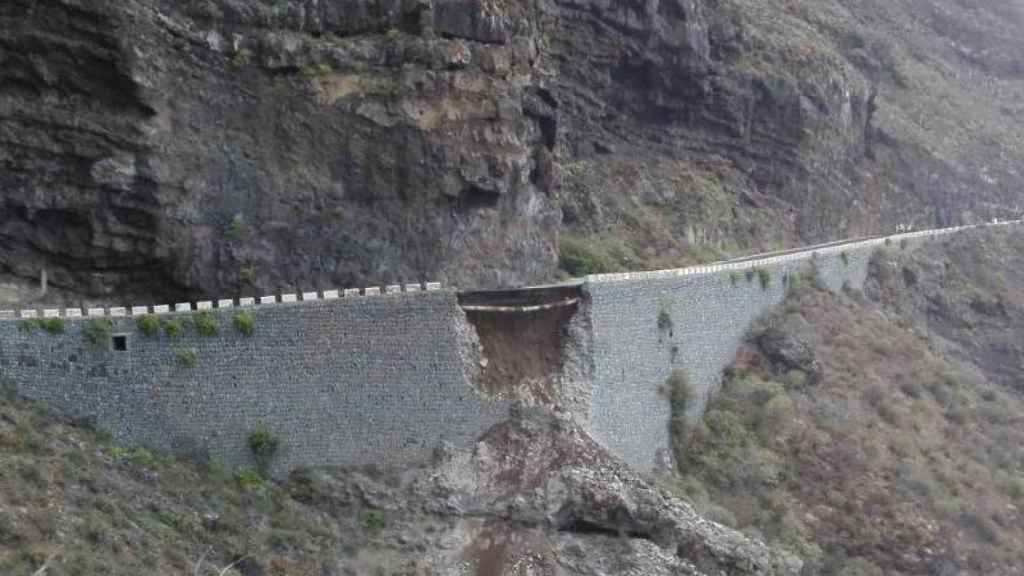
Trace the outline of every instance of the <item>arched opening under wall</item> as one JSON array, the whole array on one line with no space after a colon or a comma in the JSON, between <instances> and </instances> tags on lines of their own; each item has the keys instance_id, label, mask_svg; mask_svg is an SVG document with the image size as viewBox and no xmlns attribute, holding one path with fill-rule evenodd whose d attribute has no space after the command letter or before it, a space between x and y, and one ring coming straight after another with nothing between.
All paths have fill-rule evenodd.
<instances>
[{"instance_id":1,"label":"arched opening under wall","mask_svg":"<svg viewBox=\"0 0 1024 576\"><path fill-rule=\"evenodd\" d=\"M552 404L558 400L558 378L563 369L565 347L570 336L570 324L580 308L583 293L578 285L508 291L480 291L459 293L459 302L471 324L475 328L482 347L481 367L475 383L484 394L498 398L520 399L535 404Z\"/></svg>"}]
</instances>

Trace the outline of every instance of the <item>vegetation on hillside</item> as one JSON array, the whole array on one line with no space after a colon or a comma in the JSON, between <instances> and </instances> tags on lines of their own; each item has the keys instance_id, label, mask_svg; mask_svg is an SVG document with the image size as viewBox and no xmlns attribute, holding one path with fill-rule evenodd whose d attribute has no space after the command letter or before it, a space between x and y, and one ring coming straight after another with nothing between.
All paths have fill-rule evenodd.
<instances>
[{"instance_id":1,"label":"vegetation on hillside","mask_svg":"<svg viewBox=\"0 0 1024 576\"><path fill-rule=\"evenodd\" d=\"M95 576L157 574L221 575L264 574L271 576L330 573L389 522L387 514L345 494L331 496L331 506L324 505L324 495L315 493L300 475L283 484L265 480L253 471L233 476L215 465L201 466L114 443L108 437L54 417L38 405L19 400L8 392L0 396L0 575Z\"/></svg>"},{"instance_id":2,"label":"vegetation on hillside","mask_svg":"<svg viewBox=\"0 0 1024 576\"><path fill-rule=\"evenodd\" d=\"M806 561L805 573L841 576L981 574L1009 574L1024 563L1024 400L1021 391L994 383L980 367L942 355L923 329L855 293L833 294L804 281L779 310L759 324L700 421L675 440L680 472L677 488L709 517L759 536L801 555Z\"/></svg>"}]
</instances>

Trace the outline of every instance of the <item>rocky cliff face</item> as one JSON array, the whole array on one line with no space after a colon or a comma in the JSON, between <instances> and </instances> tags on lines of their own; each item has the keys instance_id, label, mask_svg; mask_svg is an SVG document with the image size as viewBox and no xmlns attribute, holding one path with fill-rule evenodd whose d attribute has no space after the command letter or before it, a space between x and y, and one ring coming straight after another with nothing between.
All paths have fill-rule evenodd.
<instances>
[{"instance_id":1,"label":"rocky cliff face","mask_svg":"<svg viewBox=\"0 0 1024 576\"><path fill-rule=\"evenodd\" d=\"M24 280L48 271L51 285L101 300L122 293L164 298L438 279L465 286L514 285L548 280L556 273L559 232L621 242L622 267L681 264L698 249L746 250L889 229L899 222L933 225L1005 214L1016 207L1021 155L1019 120L1021 9L1007 0L969 9L946 0L830 1L804 6L778 0L633 0L616 3L564 0L499 3L486 0L221 0L178 2L167 0L11 0L0 7L0 239L0 273Z\"/></svg>"},{"instance_id":2,"label":"rocky cliff face","mask_svg":"<svg viewBox=\"0 0 1024 576\"><path fill-rule=\"evenodd\" d=\"M1 257L4 267L21 276L37 276L39 267L49 267L51 283L97 294L124 291L223 294L254 287L267 290L289 286L346 286L442 277L456 283L491 285L537 281L552 272L559 211L551 190L551 108L534 80L537 50L530 18L480 1L433 6L411 2L12 2L0 9L3 37L3 208L0 230L10 247Z\"/></svg>"}]
</instances>

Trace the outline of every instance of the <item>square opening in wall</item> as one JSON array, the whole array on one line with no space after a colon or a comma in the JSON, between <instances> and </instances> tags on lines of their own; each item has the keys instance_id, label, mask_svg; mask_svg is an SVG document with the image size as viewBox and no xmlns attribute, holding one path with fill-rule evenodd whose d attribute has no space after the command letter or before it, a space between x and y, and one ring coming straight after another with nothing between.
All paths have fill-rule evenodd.
<instances>
[{"instance_id":1,"label":"square opening in wall","mask_svg":"<svg viewBox=\"0 0 1024 576\"><path fill-rule=\"evenodd\" d=\"M114 351L118 351L120 352L127 351L128 347L128 339L127 335L113 335L112 338L112 347Z\"/></svg>"}]
</instances>

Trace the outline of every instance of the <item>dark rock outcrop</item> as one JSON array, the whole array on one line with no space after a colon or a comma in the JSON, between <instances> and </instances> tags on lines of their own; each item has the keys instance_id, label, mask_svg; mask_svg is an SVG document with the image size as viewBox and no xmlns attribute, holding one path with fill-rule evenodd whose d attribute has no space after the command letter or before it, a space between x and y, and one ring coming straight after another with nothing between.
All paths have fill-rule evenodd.
<instances>
[{"instance_id":1,"label":"dark rock outcrop","mask_svg":"<svg viewBox=\"0 0 1024 576\"><path fill-rule=\"evenodd\" d=\"M478 1L444 3L392 2L199 2L15 0L1 6L0 152L2 198L0 268L21 277L37 277L41 268L50 270L50 283L94 295L140 292L163 297L440 279L468 285L520 284L548 277L554 266L558 210L551 188L552 111L535 88L536 51L526 10L500 8Z\"/></svg>"},{"instance_id":2,"label":"dark rock outcrop","mask_svg":"<svg viewBox=\"0 0 1024 576\"><path fill-rule=\"evenodd\" d=\"M46 269L57 300L67 289L96 301L135 295L163 299L437 279L461 286L507 286L548 280L556 273L558 233L616 238L626 267L677 266L701 249L752 250L893 229L897 223L944 225L1016 211L1021 157L1012 84L1019 76L1021 10L1000 0L973 11L946 0L873 1L851 6L830 0L799 8L781 0L631 0L615 3L569 0L496 3L489 0L124 0L8 0L0 8L0 277L35 279Z\"/></svg>"}]
</instances>

